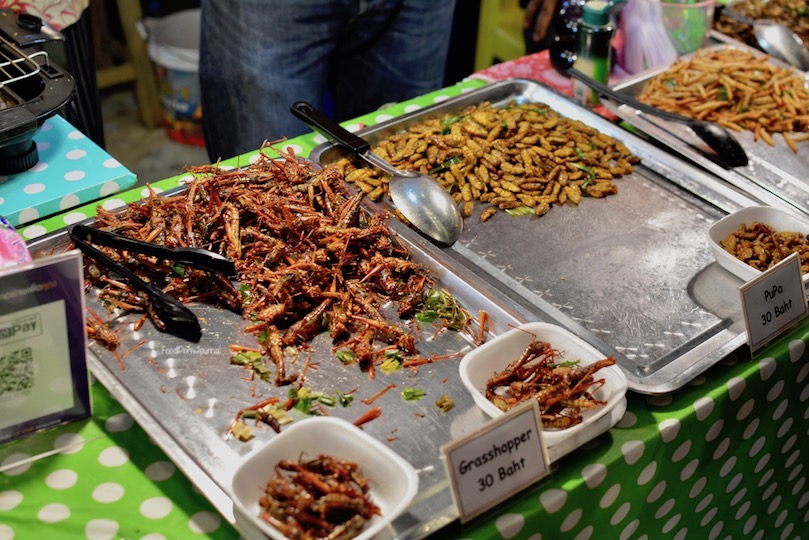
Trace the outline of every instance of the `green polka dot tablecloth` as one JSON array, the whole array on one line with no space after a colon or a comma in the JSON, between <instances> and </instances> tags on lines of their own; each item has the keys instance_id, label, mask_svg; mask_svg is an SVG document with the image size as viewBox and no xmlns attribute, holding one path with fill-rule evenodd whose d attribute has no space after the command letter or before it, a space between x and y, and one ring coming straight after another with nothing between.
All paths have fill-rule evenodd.
<instances>
[{"instance_id":1,"label":"green polka dot tablecloth","mask_svg":"<svg viewBox=\"0 0 809 540\"><path fill-rule=\"evenodd\" d=\"M723 361L676 393L657 396L628 395L628 411L618 425L554 465L552 475L467 525L451 524L435 533L433 538L490 539L733 539L809 539L809 351L809 320L804 322L752 360L745 349ZM39 538L135 539L238 538L237 534L99 383L93 385L93 418L0 447L0 540ZM483 85L481 81L468 81L344 124L353 130ZM96 213L94 203L20 229L24 237L31 239ZM313 133L282 143L303 156L323 139ZM139 199L144 192L132 189L101 202L107 209ZM179 185L182 175L156 183L151 189L162 191ZM230 168L255 158L256 151L222 163Z\"/></svg>"},{"instance_id":2,"label":"green polka dot tablecloth","mask_svg":"<svg viewBox=\"0 0 809 540\"><path fill-rule=\"evenodd\" d=\"M627 412L617 426L564 459L549 478L467 527L452 532L464 538L551 539L712 539L809 539L809 419L809 322L805 322L752 360L746 347L723 361L676 393L654 396L629 393Z\"/></svg>"},{"instance_id":3,"label":"green polka dot tablecloth","mask_svg":"<svg viewBox=\"0 0 809 540\"><path fill-rule=\"evenodd\" d=\"M43 218L132 187L136 181L136 176L60 116L56 115L44 122L34 139L39 153L39 162L29 170L16 174L5 176L0 175L0 213L14 226L36 221Z\"/></svg>"},{"instance_id":4,"label":"green polka dot tablecloth","mask_svg":"<svg viewBox=\"0 0 809 540\"><path fill-rule=\"evenodd\" d=\"M69 425L0 447L0 511L0 540L23 539L81 539L96 540L127 539L158 540L177 538L239 538L236 533L123 409L99 383L92 386L94 412L90 420Z\"/></svg>"}]
</instances>

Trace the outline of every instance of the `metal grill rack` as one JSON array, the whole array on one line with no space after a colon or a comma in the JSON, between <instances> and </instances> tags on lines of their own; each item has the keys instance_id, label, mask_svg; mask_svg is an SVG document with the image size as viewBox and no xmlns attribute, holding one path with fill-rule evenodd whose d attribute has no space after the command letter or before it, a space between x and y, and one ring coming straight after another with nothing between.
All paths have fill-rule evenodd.
<instances>
[{"instance_id":1,"label":"metal grill rack","mask_svg":"<svg viewBox=\"0 0 809 540\"><path fill-rule=\"evenodd\" d=\"M8 175L26 171L38 162L38 152L33 137L47 118L56 114L69 102L74 93L75 85L72 77L50 61L48 53L37 46L43 42L62 38L39 19L26 14L14 14L8 10L0 10L0 175Z\"/></svg>"},{"instance_id":2,"label":"metal grill rack","mask_svg":"<svg viewBox=\"0 0 809 540\"><path fill-rule=\"evenodd\" d=\"M40 64L34 59L40 57L44 57L44 65L48 65L48 54L44 51L38 51L31 54L27 54L8 40L0 36L0 76L0 88L4 88L7 85L37 75L40 71Z\"/></svg>"}]
</instances>

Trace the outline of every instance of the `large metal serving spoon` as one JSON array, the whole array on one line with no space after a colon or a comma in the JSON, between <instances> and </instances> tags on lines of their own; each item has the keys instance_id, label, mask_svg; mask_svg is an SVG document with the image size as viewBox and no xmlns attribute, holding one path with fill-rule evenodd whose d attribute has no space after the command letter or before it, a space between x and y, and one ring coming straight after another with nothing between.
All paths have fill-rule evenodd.
<instances>
[{"instance_id":1,"label":"large metal serving spoon","mask_svg":"<svg viewBox=\"0 0 809 540\"><path fill-rule=\"evenodd\" d=\"M299 101L290 106L292 114L315 129L325 137L348 149L373 166L390 175L389 194L395 206L415 228L425 235L446 246L452 245L461 236L463 221L458 205L445 188L430 176L410 171L404 171L397 169L371 151L370 143L346 129L307 102Z\"/></svg>"},{"instance_id":2,"label":"large metal serving spoon","mask_svg":"<svg viewBox=\"0 0 809 540\"><path fill-rule=\"evenodd\" d=\"M786 25L769 20L753 20L730 9L725 8L723 13L728 16L752 27L754 34L759 45L765 52L803 71L809 71L809 51L800 37Z\"/></svg>"},{"instance_id":3,"label":"large metal serving spoon","mask_svg":"<svg viewBox=\"0 0 809 540\"><path fill-rule=\"evenodd\" d=\"M630 96L614 90L580 71L575 68L569 68L568 74L593 89L601 95L619 103L622 103L637 109L647 114L686 125L703 141L718 154L720 160L729 167L747 166L748 158L739 141L725 128L717 124L699 120L662 110L644 103Z\"/></svg>"}]
</instances>

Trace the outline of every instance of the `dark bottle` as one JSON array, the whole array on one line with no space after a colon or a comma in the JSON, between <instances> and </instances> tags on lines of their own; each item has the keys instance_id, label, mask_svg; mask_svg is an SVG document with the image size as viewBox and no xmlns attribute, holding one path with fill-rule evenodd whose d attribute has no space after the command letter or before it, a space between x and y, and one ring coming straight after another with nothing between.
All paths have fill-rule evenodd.
<instances>
[{"instance_id":1,"label":"dark bottle","mask_svg":"<svg viewBox=\"0 0 809 540\"><path fill-rule=\"evenodd\" d=\"M590 0L585 4L583 16L578 25L578 47L574 67L599 82L607 84L611 68L611 42L615 29L611 20L610 12L615 4L604 0ZM579 81L573 81L573 99L583 105L597 105L599 101L598 94Z\"/></svg>"},{"instance_id":2,"label":"dark bottle","mask_svg":"<svg viewBox=\"0 0 809 540\"><path fill-rule=\"evenodd\" d=\"M580 20L583 15L583 6L587 0L562 0L558 18L554 30L554 40L549 49L551 63L560 73L565 74L575 60L578 47L578 39L577 28Z\"/></svg>"}]
</instances>

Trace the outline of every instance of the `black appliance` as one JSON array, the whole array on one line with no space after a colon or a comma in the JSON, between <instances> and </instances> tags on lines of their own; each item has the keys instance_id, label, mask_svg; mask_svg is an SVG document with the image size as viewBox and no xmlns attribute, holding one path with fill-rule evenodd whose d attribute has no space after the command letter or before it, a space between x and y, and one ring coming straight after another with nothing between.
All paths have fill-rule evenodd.
<instances>
[{"instance_id":1,"label":"black appliance","mask_svg":"<svg viewBox=\"0 0 809 540\"><path fill-rule=\"evenodd\" d=\"M49 60L49 56L42 45L52 41L63 41L63 36L39 18L25 13L17 14L9 9L0 9L0 174L5 175L22 172L34 166L38 160L37 148L33 138L45 120L61 111L74 95L75 83L72 76Z\"/></svg>"}]
</instances>

